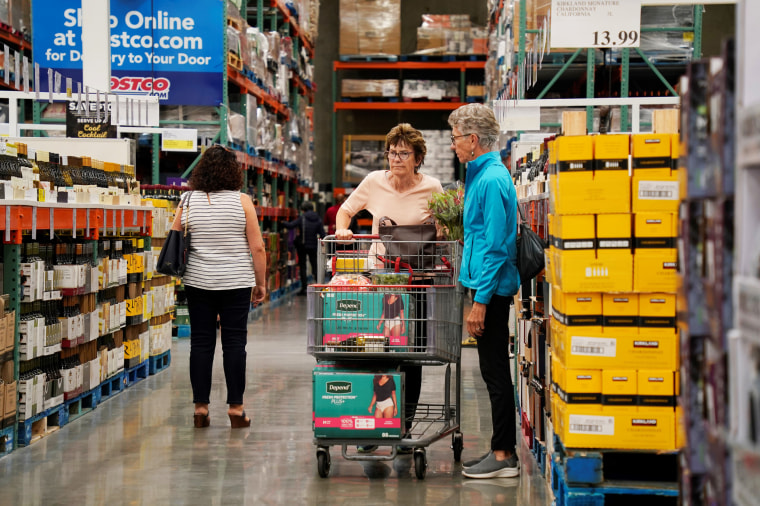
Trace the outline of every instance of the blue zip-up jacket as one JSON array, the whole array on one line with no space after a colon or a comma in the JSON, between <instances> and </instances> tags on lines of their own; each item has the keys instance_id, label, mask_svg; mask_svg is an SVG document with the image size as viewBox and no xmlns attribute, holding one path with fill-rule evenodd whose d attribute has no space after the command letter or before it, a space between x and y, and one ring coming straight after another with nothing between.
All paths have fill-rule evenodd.
<instances>
[{"instance_id":1,"label":"blue zip-up jacket","mask_svg":"<svg viewBox=\"0 0 760 506\"><path fill-rule=\"evenodd\" d=\"M517 293L520 281L516 265L517 209L516 193L510 174L501 161L498 151L486 153L468 163L465 188L464 221L464 241L463 258L459 279L464 286L476 290L474 301L488 305L493 294L504 296L511 296Z\"/></svg>"}]
</instances>

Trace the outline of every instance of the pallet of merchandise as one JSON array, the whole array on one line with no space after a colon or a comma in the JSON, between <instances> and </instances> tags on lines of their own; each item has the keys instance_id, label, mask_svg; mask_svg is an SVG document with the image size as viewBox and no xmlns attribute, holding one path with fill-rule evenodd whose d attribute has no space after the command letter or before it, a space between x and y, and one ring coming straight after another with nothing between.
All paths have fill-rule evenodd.
<instances>
[{"instance_id":1,"label":"pallet of merchandise","mask_svg":"<svg viewBox=\"0 0 760 506\"><path fill-rule=\"evenodd\" d=\"M566 487L586 487L613 486L619 488L621 483L634 484L637 489L662 489L666 493L654 495L669 495L671 490L678 489L678 451L659 452L636 450L570 449L564 446L560 438L554 434L552 462L553 468L552 483L564 483Z\"/></svg>"},{"instance_id":2,"label":"pallet of merchandise","mask_svg":"<svg viewBox=\"0 0 760 506\"><path fill-rule=\"evenodd\" d=\"M149 362L147 360L125 371L126 377L126 386L129 387L133 386L136 383L148 377L148 366Z\"/></svg>"},{"instance_id":3,"label":"pallet of merchandise","mask_svg":"<svg viewBox=\"0 0 760 506\"><path fill-rule=\"evenodd\" d=\"M564 468L556 465L556 461L554 461L551 468L552 474L551 486L556 506L603 506L607 504L618 504L624 502L628 504L644 504L649 500L657 497L657 504L678 504L679 491L677 483L642 482L634 483L623 481L610 481L596 486L574 485L568 483Z\"/></svg>"},{"instance_id":4,"label":"pallet of merchandise","mask_svg":"<svg viewBox=\"0 0 760 506\"><path fill-rule=\"evenodd\" d=\"M65 425L68 420L66 404L60 404L34 416L24 420L20 420L18 424L17 441L18 446L27 446L36 441L56 431Z\"/></svg>"},{"instance_id":5,"label":"pallet of merchandise","mask_svg":"<svg viewBox=\"0 0 760 506\"><path fill-rule=\"evenodd\" d=\"M191 329L190 325L179 325L175 326L176 330L177 330L176 335L179 338L189 338L190 336L190 329Z\"/></svg>"},{"instance_id":6,"label":"pallet of merchandise","mask_svg":"<svg viewBox=\"0 0 760 506\"><path fill-rule=\"evenodd\" d=\"M102 382L98 388L100 392L99 403L110 398L124 390L126 381L125 380L125 372L123 370Z\"/></svg>"},{"instance_id":7,"label":"pallet of merchandise","mask_svg":"<svg viewBox=\"0 0 760 506\"><path fill-rule=\"evenodd\" d=\"M65 408L64 413L65 423L68 423L77 419L93 410L97 407L97 403L96 390L98 390L97 396L100 393L98 388L84 393L72 399L65 401Z\"/></svg>"},{"instance_id":8,"label":"pallet of merchandise","mask_svg":"<svg viewBox=\"0 0 760 506\"><path fill-rule=\"evenodd\" d=\"M169 350L165 352L154 356L149 357L149 374L154 375L168 368L171 362L171 355Z\"/></svg>"},{"instance_id":9,"label":"pallet of merchandise","mask_svg":"<svg viewBox=\"0 0 760 506\"><path fill-rule=\"evenodd\" d=\"M7 455L13 450L14 446L14 432L13 427L8 427L8 428L0 430L0 457Z\"/></svg>"}]
</instances>

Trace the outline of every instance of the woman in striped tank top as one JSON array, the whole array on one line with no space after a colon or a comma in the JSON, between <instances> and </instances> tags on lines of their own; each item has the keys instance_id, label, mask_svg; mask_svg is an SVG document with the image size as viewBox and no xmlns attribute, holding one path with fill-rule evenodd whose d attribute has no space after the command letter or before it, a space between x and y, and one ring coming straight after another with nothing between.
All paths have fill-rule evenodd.
<instances>
[{"instance_id":1,"label":"woman in striped tank top","mask_svg":"<svg viewBox=\"0 0 760 506\"><path fill-rule=\"evenodd\" d=\"M265 249L254 206L249 196L240 192L243 181L242 171L234 152L223 146L212 146L206 150L191 175L189 184L193 191L183 195L172 229L182 230L186 222L192 239L186 271L183 277L191 323L190 376L195 406L194 427L206 427L210 425L209 408L213 361L215 352L217 318L220 324L223 360L227 390L228 415L233 428L251 426L243 407L243 395L245 390L247 325L250 302L263 302L266 292L266 264Z\"/></svg>"}]
</instances>

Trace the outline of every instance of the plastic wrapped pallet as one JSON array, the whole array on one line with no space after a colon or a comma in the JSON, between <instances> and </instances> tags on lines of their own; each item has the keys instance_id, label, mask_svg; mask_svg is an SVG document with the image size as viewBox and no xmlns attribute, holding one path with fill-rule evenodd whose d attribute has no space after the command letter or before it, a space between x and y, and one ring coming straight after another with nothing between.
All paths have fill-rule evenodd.
<instances>
[{"instance_id":1,"label":"plastic wrapped pallet","mask_svg":"<svg viewBox=\"0 0 760 506\"><path fill-rule=\"evenodd\" d=\"M398 97L399 93L399 81L396 79L343 79L341 82L341 95L344 97Z\"/></svg>"},{"instance_id":2,"label":"plastic wrapped pallet","mask_svg":"<svg viewBox=\"0 0 760 506\"><path fill-rule=\"evenodd\" d=\"M400 0L340 0L340 43L339 54L344 55L400 55L401 37L400 8Z\"/></svg>"}]
</instances>

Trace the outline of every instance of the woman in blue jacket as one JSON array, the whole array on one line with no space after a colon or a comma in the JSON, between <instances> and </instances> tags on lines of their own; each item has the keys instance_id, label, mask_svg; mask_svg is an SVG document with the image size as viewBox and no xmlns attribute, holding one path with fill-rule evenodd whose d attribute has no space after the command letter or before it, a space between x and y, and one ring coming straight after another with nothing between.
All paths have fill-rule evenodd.
<instances>
[{"instance_id":1,"label":"woman in blue jacket","mask_svg":"<svg viewBox=\"0 0 760 506\"><path fill-rule=\"evenodd\" d=\"M476 337L481 373L487 387L491 405L493 432L490 451L482 457L464 464L463 475L472 478L514 477L520 473L515 453L516 439L516 417L514 395L509 369L508 336L507 318L512 297L517 293L520 281L516 265L517 204L516 193L510 174L502 162L498 151L499 125L491 109L481 104L467 104L451 113L448 122L452 129L451 146L461 163L467 163L464 212L464 248L459 280L466 287L474 290L472 310L467 319L467 328L471 335Z\"/></svg>"}]
</instances>

